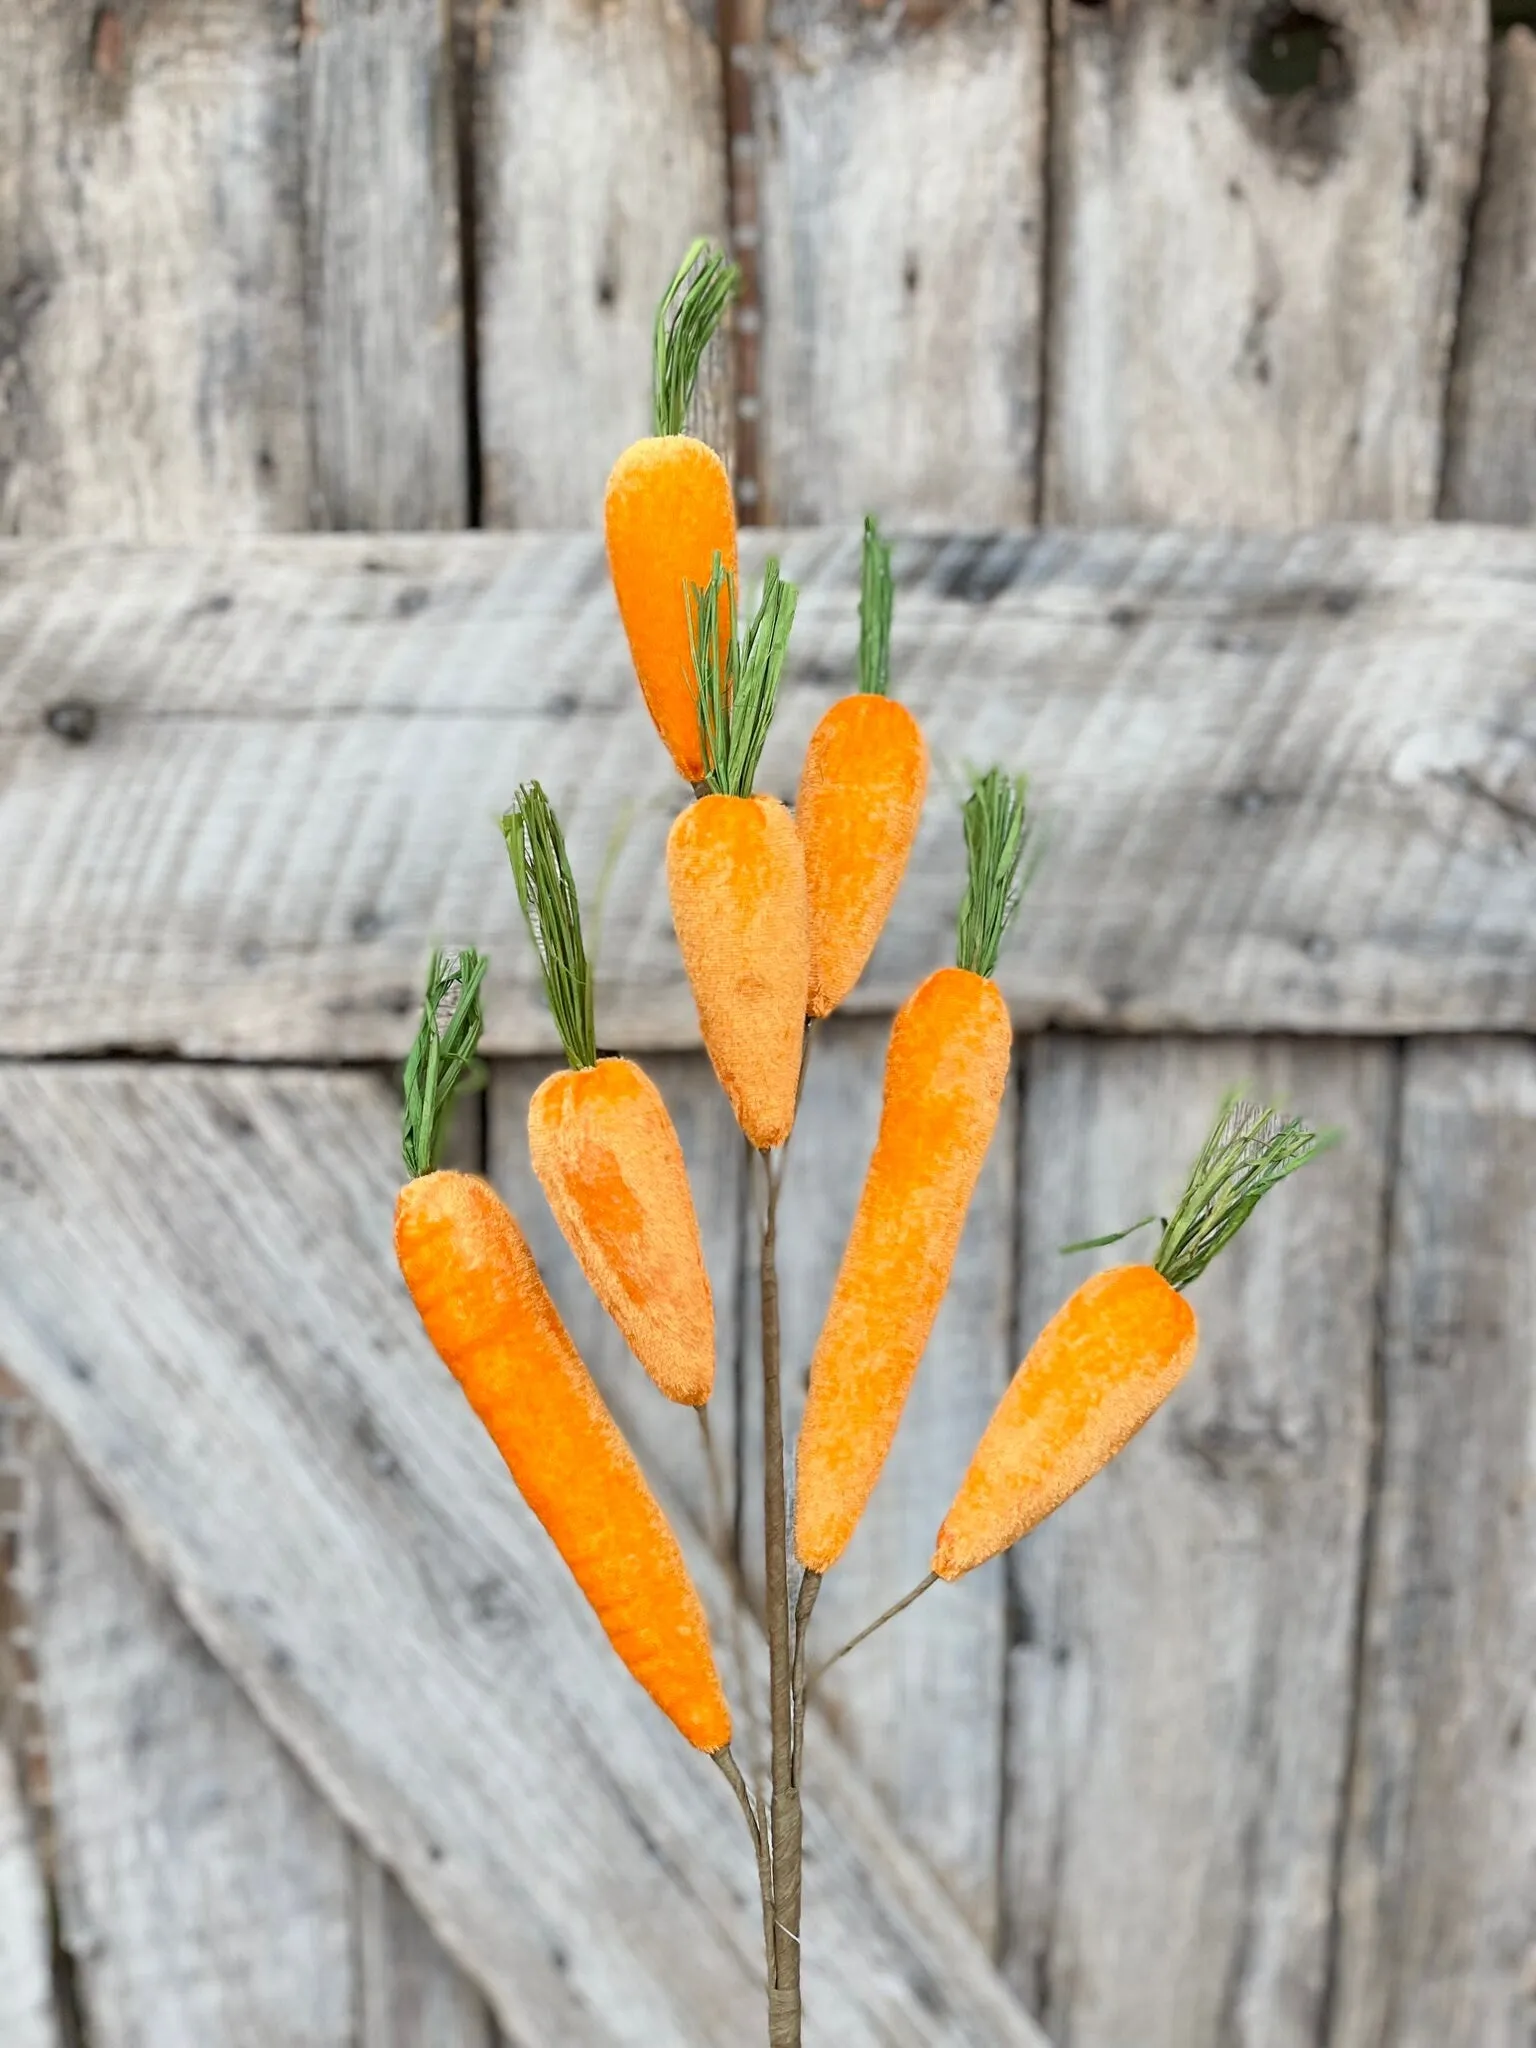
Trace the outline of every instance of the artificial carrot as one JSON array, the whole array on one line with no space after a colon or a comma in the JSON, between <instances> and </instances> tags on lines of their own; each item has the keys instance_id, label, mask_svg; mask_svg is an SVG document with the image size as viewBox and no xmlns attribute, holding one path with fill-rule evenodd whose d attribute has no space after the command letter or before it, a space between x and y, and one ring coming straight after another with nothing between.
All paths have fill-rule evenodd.
<instances>
[{"instance_id":1,"label":"artificial carrot","mask_svg":"<svg viewBox=\"0 0 1536 2048\"><path fill-rule=\"evenodd\" d=\"M673 1401L700 1407L710 1396L714 1372L714 1310L697 1218L678 1134L658 1089L637 1063L596 1050L592 974L583 936L579 902L560 825L540 784L520 788L515 806L502 820L520 903L541 964L548 1000L570 1067L542 1081L529 1104L528 1132L532 1164L559 1226L597 1296L658 1388Z\"/></svg>"},{"instance_id":2,"label":"artificial carrot","mask_svg":"<svg viewBox=\"0 0 1536 2048\"><path fill-rule=\"evenodd\" d=\"M888 917L908 861L922 811L928 772L928 753L922 730L909 710L889 696L892 589L889 548L870 517L865 521L860 616L860 688L831 706L811 734L801 778L795 813L805 851L811 946L809 1014L817 1019L835 1010L859 980Z\"/></svg>"},{"instance_id":3,"label":"artificial carrot","mask_svg":"<svg viewBox=\"0 0 1536 2048\"><path fill-rule=\"evenodd\" d=\"M1119 1266L1095 1275L1082 1284L1040 1333L993 1414L938 1535L932 1566L935 1576L952 1581L1011 1546L1102 1468L1146 1421L1179 1382L1195 1358L1198 1320L1182 1293L1240 1228L1264 1194L1331 1142L1296 1120L1229 1098L1223 1106L1151 1263Z\"/></svg>"},{"instance_id":4,"label":"artificial carrot","mask_svg":"<svg viewBox=\"0 0 1536 2048\"><path fill-rule=\"evenodd\" d=\"M760 607L744 640L737 641L733 579L718 556L707 586L692 593L691 617L699 725L708 793L674 820L667 842L667 879L674 924L710 1059L744 1133L762 1151L784 1142L793 1126L803 1047L809 950L804 859L794 820L780 801L751 791L773 712L798 593L769 561Z\"/></svg>"},{"instance_id":5,"label":"artificial carrot","mask_svg":"<svg viewBox=\"0 0 1536 2048\"><path fill-rule=\"evenodd\" d=\"M970 875L960 914L957 965L931 974L898 1013L891 1036L877 1142L811 1367L797 1459L796 1552L808 1570L824 1574L843 1552L876 1484L951 1273L967 1211L1000 1110L1012 1052L1008 1008L991 975L1021 892L1026 831L1023 783L994 770L976 780L964 810Z\"/></svg>"},{"instance_id":6,"label":"artificial carrot","mask_svg":"<svg viewBox=\"0 0 1536 2048\"><path fill-rule=\"evenodd\" d=\"M614 590L645 703L681 775L697 786L705 772L692 686L687 589L706 583L717 555L734 574L737 562L736 526L730 479L716 451L682 431L702 356L739 284L739 271L702 239L692 244L658 308L654 337L654 435L633 443L617 460L607 482L604 513L607 551Z\"/></svg>"},{"instance_id":7,"label":"artificial carrot","mask_svg":"<svg viewBox=\"0 0 1536 2048\"><path fill-rule=\"evenodd\" d=\"M504 1458L525 1500L551 1537L627 1668L690 1742L717 1757L730 1743L731 1725L702 1606L672 1531L559 1318L513 1216L488 1184L473 1175L432 1169L438 1128L453 1091L452 1061L440 1059L442 1042L455 1028L471 1049L478 1034L478 1000L462 996L447 1032L440 1030L437 1013L447 989L435 974L407 1083L406 1156L413 1175L396 1200L395 1245L400 1268L429 1336Z\"/></svg>"}]
</instances>

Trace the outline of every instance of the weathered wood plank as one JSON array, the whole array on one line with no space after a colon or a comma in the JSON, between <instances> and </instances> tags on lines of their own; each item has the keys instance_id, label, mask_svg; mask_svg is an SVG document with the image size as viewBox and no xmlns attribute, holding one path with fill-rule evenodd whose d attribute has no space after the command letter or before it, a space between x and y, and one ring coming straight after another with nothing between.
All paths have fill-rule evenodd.
<instances>
[{"instance_id":1,"label":"weathered wood plank","mask_svg":"<svg viewBox=\"0 0 1536 2048\"><path fill-rule=\"evenodd\" d=\"M1391 1050L1361 1046L1122 1044L1044 1040L1033 1047L1026 1090L1020 1344L1030 1339L1094 1261L1055 1248L1170 1203L1225 1086L1243 1082L1348 1129L1345 1147L1278 1192L1194 1291L1204 1336L1190 1379L1124 1454L1012 1555L1015 1609L1009 1697L1010 1783L1004 1838L1005 1971L1051 2035L1081 2048L1313 2048L1322 2020L1335 1853L1348 1757L1353 1656L1373 1424L1371 1379L1391 1115ZM1152 1232L1099 1258L1101 1264L1148 1255Z\"/></svg>"},{"instance_id":2,"label":"weathered wood plank","mask_svg":"<svg viewBox=\"0 0 1536 2048\"><path fill-rule=\"evenodd\" d=\"M678 1739L617 1665L449 1378L431 1361L388 1260L388 1221L397 1178L395 1118L372 1077L158 1070L7 1067L0 1075L0 1135L9 1200L0 1249L0 1351L44 1404L194 1626L340 1813L390 1867L524 2048L572 2042L735 2046L758 2026L758 1917L750 1855L725 1784ZM890 2048L1037 2048L1037 2037L958 1920L849 1771L831 1773L810 1822L817 1860L805 1956L817 2026L832 2040ZM725 1605L717 1575L700 1574L713 1606Z\"/></svg>"},{"instance_id":3,"label":"weathered wood plank","mask_svg":"<svg viewBox=\"0 0 1536 2048\"><path fill-rule=\"evenodd\" d=\"M449 1960L395 1881L367 1853L355 1850L353 1875L357 1977L357 2048L497 2048L494 2025L482 2000L460 1971Z\"/></svg>"},{"instance_id":4,"label":"weathered wood plank","mask_svg":"<svg viewBox=\"0 0 1536 2048\"><path fill-rule=\"evenodd\" d=\"M822 1697L843 1739L911 1842L939 1874L982 1939L990 1946L997 1928L997 1817L1001 1800L1005 1588L1002 1572L986 1570L924 1601L829 1674ZM859 1529L820 1593L812 1630L813 1661L829 1654L927 1573L933 1536L977 1438L1007 1380L1010 1337L1016 1122L1010 1097L978 1185L947 1297L913 1388L896 1443ZM888 1027L871 1022L818 1026L781 1197L780 1262L787 1441L793 1446L803 1406L806 1371L829 1300L878 1127ZM762 1588L760 1349L756 1316L758 1260L751 1245L744 1404L745 1482L744 1555L755 1586ZM814 1792L825 1764L813 1737L807 1751L807 1780Z\"/></svg>"},{"instance_id":5,"label":"weathered wood plank","mask_svg":"<svg viewBox=\"0 0 1536 2048\"><path fill-rule=\"evenodd\" d=\"M768 516L783 524L849 519L874 509L894 521L974 526L1025 523L1035 517L1044 215L1046 0L940 0L850 8L829 0L776 0L770 5L759 97L763 295L763 464Z\"/></svg>"},{"instance_id":6,"label":"weathered wood plank","mask_svg":"<svg viewBox=\"0 0 1536 2048\"><path fill-rule=\"evenodd\" d=\"M63 1930L93 2048L205 2048L210 2042L245 2039L297 2048L354 2048L350 1848L343 1829L190 1632L71 1468L51 1434L34 1451L39 1506L28 1575L49 1754Z\"/></svg>"},{"instance_id":7,"label":"weathered wood plank","mask_svg":"<svg viewBox=\"0 0 1536 2048\"><path fill-rule=\"evenodd\" d=\"M630 441L651 430L651 334L656 302L693 235L724 233L726 204L721 66L709 0L627 0L623 6L589 6L580 0L531 0L516 7L484 11L476 116L484 520L491 525L594 526L599 520L604 482L615 458Z\"/></svg>"},{"instance_id":8,"label":"weathered wood plank","mask_svg":"<svg viewBox=\"0 0 1536 2048\"><path fill-rule=\"evenodd\" d=\"M301 48L304 157L305 302L312 471L310 523L320 527L388 529L461 528L468 516L464 366L452 61L444 0L308 0Z\"/></svg>"},{"instance_id":9,"label":"weathered wood plank","mask_svg":"<svg viewBox=\"0 0 1536 2048\"><path fill-rule=\"evenodd\" d=\"M1440 510L1447 517L1536 523L1536 380L1531 373L1532 334L1536 332L1536 32L1518 25L1494 45L1489 130L1482 186L1474 216L1463 289L1447 427L1446 472Z\"/></svg>"},{"instance_id":10,"label":"weathered wood plank","mask_svg":"<svg viewBox=\"0 0 1536 2048\"><path fill-rule=\"evenodd\" d=\"M1145 0L1136 6L1059 7L1052 149L1052 260L1046 436L1045 517L1061 522L1174 520L1255 526L1303 525L1327 518L1423 519L1437 504L1445 388L1469 202L1477 180L1486 91L1488 10L1484 0L1450 0L1425 8L1368 0L1318 10Z\"/></svg>"},{"instance_id":11,"label":"weathered wood plank","mask_svg":"<svg viewBox=\"0 0 1536 2048\"><path fill-rule=\"evenodd\" d=\"M489 1175L517 1215L566 1325L649 1475L688 1510L695 1527L720 1546L734 1529L737 1390L740 1337L739 1293L746 1160L742 1134L703 1054L648 1056L644 1065L668 1105L683 1144L715 1303L717 1373L708 1413L720 1487L725 1493L723 1529L713 1496L697 1415L666 1400L652 1385L592 1292L560 1232L529 1163L526 1127L528 1101L552 1067L548 1060L505 1063L494 1070L490 1099Z\"/></svg>"},{"instance_id":12,"label":"weathered wood plank","mask_svg":"<svg viewBox=\"0 0 1536 2048\"><path fill-rule=\"evenodd\" d=\"M1536 2024L1536 1772L1532 1766L1532 1677L1536 1662L1536 1053L1530 1043L1420 1044L1409 1049L1386 1315L1382 1473L1364 1636L1361 1706L1341 1898L1341 1937L1333 2048L1432 2048L1453 2041L1519 2048Z\"/></svg>"},{"instance_id":13,"label":"weathered wood plank","mask_svg":"<svg viewBox=\"0 0 1536 2048\"><path fill-rule=\"evenodd\" d=\"M61 2048L53 2004L48 1906L41 1867L10 1752L0 1743L0 2034L9 2048Z\"/></svg>"},{"instance_id":14,"label":"weathered wood plank","mask_svg":"<svg viewBox=\"0 0 1536 2048\"><path fill-rule=\"evenodd\" d=\"M83 0L0 0L0 481L0 532L111 534L165 539L306 525L309 482L304 362L301 151L293 0L174 0L151 7L96 7Z\"/></svg>"},{"instance_id":15,"label":"weathered wood plank","mask_svg":"<svg viewBox=\"0 0 1536 2048\"><path fill-rule=\"evenodd\" d=\"M639 807L608 905L602 1005L626 1047L696 1042L659 874L668 813L684 799L639 705L595 539L469 537L268 542L190 552L0 549L0 871L13 879L0 936L0 1050L10 1053L162 1046L197 1055L380 1058L404 1051L429 943L476 938L493 952L488 1049L542 1051L554 1043L494 822L521 778L537 771L565 812L580 873L597 873L619 805ZM1403 534L1339 529L1292 538L1102 535L907 542L899 546L902 693L926 720L938 766L917 858L853 1009L887 1013L948 950L963 856L951 788L964 761L999 757L1029 768L1051 843L1001 976L1017 1018L1139 1030L1529 1028L1536 1022L1536 609L1536 538L1509 530L1447 527ZM852 533L788 538L783 557L805 593L765 786L792 794L808 728L853 671L858 553Z\"/></svg>"}]
</instances>

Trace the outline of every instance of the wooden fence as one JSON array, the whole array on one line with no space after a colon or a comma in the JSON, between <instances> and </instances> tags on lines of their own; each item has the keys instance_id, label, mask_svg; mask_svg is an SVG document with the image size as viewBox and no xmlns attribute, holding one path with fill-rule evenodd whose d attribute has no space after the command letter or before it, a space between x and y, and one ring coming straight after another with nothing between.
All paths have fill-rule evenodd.
<instances>
[{"instance_id":1,"label":"wooden fence","mask_svg":"<svg viewBox=\"0 0 1536 2048\"><path fill-rule=\"evenodd\" d=\"M635 697L596 542L589 527L612 453L644 423L651 302L689 232L732 232L750 287L712 395L739 488L805 592L767 784L788 793L806 732L853 662L858 513L899 528L897 673L945 768L997 754L1029 766L1051 846L1002 976L1021 1036L1007 1109L895 1460L817 1615L829 1643L919 1576L937 1513L1020 1347L1080 1270L1054 1248L1163 1201L1222 1086L1246 1078L1348 1132L1201 1284L1202 1361L1145 1436L1011 1560L931 1596L842 1668L813 1741L806 1965L817 2048L1527 2048L1536 2029L1536 533L1536 115L1536 37L1490 38L1482 4L1153 0L680 6L673 0L303 0L0 0L0 1011L0 2042L34 2048L734 2048L757 2029L753 1881L733 1806L617 1670L415 1326L387 1254L398 1159L393 1075L433 939L489 945L491 1086L457 1140L519 1207L573 1328L678 1520L725 1645L760 1656L754 1621L732 1615L695 1443L594 1313L530 1184L520 1119L550 1052L493 818L530 771L570 807L578 868L592 874L619 803L634 802L627 857L605 918L602 1003L659 1078L684 1133L720 1303L751 1294L751 1197L738 1138L700 1057L655 875L673 790ZM804 1365L869 1150L889 1010L946 946L958 845L941 774L914 868L865 986L817 1045L785 1194L786 1343ZM722 1316L721 1427L736 1448L741 1556L755 1556L751 1318Z\"/></svg>"}]
</instances>

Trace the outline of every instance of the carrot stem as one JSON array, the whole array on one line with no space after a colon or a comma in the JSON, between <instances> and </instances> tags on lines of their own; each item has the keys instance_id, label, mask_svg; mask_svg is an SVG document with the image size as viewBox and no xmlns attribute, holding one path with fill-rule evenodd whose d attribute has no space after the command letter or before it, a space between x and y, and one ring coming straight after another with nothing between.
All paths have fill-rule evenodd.
<instances>
[{"instance_id":1,"label":"carrot stem","mask_svg":"<svg viewBox=\"0 0 1536 2048\"><path fill-rule=\"evenodd\" d=\"M466 948L451 958L434 949L429 966L421 1023L404 1068L402 1151L407 1170L414 1179L434 1171L458 1093L484 1083L476 1056L483 1025L480 990L488 964L487 956Z\"/></svg>"},{"instance_id":2,"label":"carrot stem","mask_svg":"<svg viewBox=\"0 0 1536 2048\"><path fill-rule=\"evenodd\" d=\"M926 1578L845 1643L811 1673L804 1689L807 1697L830 1669L887 1623L898 1616L909 1607L938 1581L938 1574L930 1573Z\"/></svg>"},{"instance_id":3,"label":"carrot stem","mask_svg":"<svg viewBox=\"0 0 1536 2048\"><path fill-rule=\"evenodd\" d=\"M874 516L865 517L861 573L859 665L861 694L888 695L890 683L890 648L893 611L893 588L891 568L891 546L882 539Z\"/></svg>"},{"instance_id":4,"label":"carrot stem","mask_svg":"<svg viewBox=\"0 0 1536 2048\"><path fill-rule=\"evenodd\" d=\"M1263 1196L1273 1187L1339 1140L1337 1131L1315 1132L1299 1118L1282 1118L1276 1109L1244 1101L1233 1091L1223 1100L1211 1131L1193 1167L1183 1197L1165 1229L1152 1265L1171 1287L1181 1290L1190 1285L1238 1232Z\"/></svg>"},{"instance_id":5,"label":"carrot stem","mask_svg":"<svg viewBox=\"0 0 1536 2048\"><path fill-rule=\"evenodd\" d=\"M514 804L501 821L521 910L540 963L549 1007L570 1066L575 1070L596 1066L593 978L583 936L579 898L558 819L540 782L532 781L519 787Z\"/></svg>"},{"instance_id":6,"label":"carrot stem","mask_svg":"<svg viewBox=\"0 0 1536 2048\"><path fill-rule=\"evenodd\" d=\"M682 434L702 358L741 282L739 268L705 238L698 238L690 246L657 308L653 337L654 425L658 437Z\"/></svg>"},{"instance_id":7,"label":"carrot stem","mask_svg":"<svg viewBox=\"0 0 1536 2048\"><path fill-rule=\"evenodd\" d=\"M1014 917L1034 866L1024 860L1032 835L1026 808L1026 777L1010 777L995 766L974 779L962 812L968 860L968 878L958 917L956 961L959 966L989 979L994 973L1002 941Z\"/></svg>"}]
</instances>

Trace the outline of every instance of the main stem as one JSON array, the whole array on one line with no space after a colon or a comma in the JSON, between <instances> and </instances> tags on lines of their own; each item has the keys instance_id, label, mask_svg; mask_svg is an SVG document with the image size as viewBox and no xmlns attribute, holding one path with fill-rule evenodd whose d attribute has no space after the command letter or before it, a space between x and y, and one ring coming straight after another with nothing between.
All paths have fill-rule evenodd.
<instances>
[{"instance_id":1,"label":"main stem","mask_svg":"<svg viewBox=\"0 0 1536 2048\"><path fill-rule=\"evenodd\" d=\"M765 1595L770 1666L771 1722L771 1816L769 1865L773 1887L772 1940L768 1959L769 2048L802 2048L800 1953L802 1822L799 1790L794 1770L785 1462L781 1382L779 1290L776 1266L776 1234L779 1175L769 1154L762 1154L767 1191L760 1269L763 1396Z\"/></svg>"}]
</instances>

